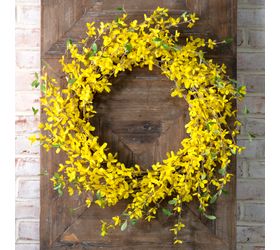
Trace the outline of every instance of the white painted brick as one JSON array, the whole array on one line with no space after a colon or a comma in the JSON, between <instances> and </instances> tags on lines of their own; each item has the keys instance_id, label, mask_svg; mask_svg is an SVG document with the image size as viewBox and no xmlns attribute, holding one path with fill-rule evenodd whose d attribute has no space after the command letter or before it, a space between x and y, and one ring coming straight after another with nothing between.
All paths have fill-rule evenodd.
<instances>
[{"instance_id":1,"label":"white painted brick","mask_svg":"<svg viewBox=\"0 0 280 250\"><path fill-rule=\"evenodd\" d=\"M19 112L30 112L30 114L33 114L32 107L39 109L40 105L40 93L41 92L33 90L35 91L24 91L26 92L20 91L16 91L15 96L15 103L16 113ZM38 113L37 112L36 116L39 116L40 112L39 110Z\"/></svg>"},{"instance_id":2,"label":"white painted brick","mask_svg":"<svg viewBox=\"0 0 280 250\"><path fill-rule=\"evenodd\" d=\"M16 219L39 219L40 213L40 203L39 199L37 200L20 201L16 201L15 215Z\"/></svg>"},{"instance_id":3,"label":"white painted brick","mask_svg":"<svg viewBox=\"0 0 280 250\"><path fill-rule=\"evenodd\" d=\"M40 118L39 115L32 115L28 116L20 115L18 116L16 116L15 125L16 136L17 135L22 134L28 132L33 132L38 131L38 126L40 122Z\"/></svg>"},{"instance_id":4,"label":"white painted brick","mask_svg":"<svg viewBox=\"0 0 280 250\"><path fill-rule=\"evenodd\" d=\"M40 44L40 29L36 28L28 28L30 29L22 28L16 28L15 33L15 42L17 47L26 48L39 48Z\"/></svg>"},{"instance_id":5,"label":"white painted brick","mask_svg":"<svg viewBox=\"0 0 280 250\"><path fill-rule=\"evenodd\" d=\"M263 160L257 161L252 160L248 160L248 177L255 178L265 178L265 161Z\"/></svg>"},{"instance_id":6,"label":"white painted brick","mask_svg":"<svg viewBox=\"0 0 280 250\"><path fill-rule=\"evenodd\" d=\"M244 43L246 43L245 33L244 29L237 29L237 46L239 47L243 47L244 45Z\"/></svg>"},{"instance_id":7,"label":"white painted brick","mask_svg":"<svg viewBox=\"0 0 280 250\"><path fill-rule=\"evenodd\" d=\"M240 177L260 178L264 178L265 176L265 163L264 159L260 160L249 159L243 158L239 158L238 156L237 163L237 176Z\"/></svg>"},{"instance_id":8,"label":"white painted brick","mask_svg":"<svg viewBox=\"0 0 280 250\"><path fill-rule=\"evenodd\" d=\"M244 76L243 74L243 78L244 84L245 84L247 88L247 92L250 93L265 93L265 75L263 74L245 74Z\"/></svg>"},{"instance_id":9,"label":"white painted brick","mask_svg":"<svg viewBox=\"0 0 280 250\"><path fill-rule=\"evenodd\" d=\"M35 69L34 71L20 70L16 70L15 73L15 90L18 91L29 91L33 90L31 84L35 79L35 75L34 77Z\"/></svg>"},{"instance_id":10,"label":"white painted brick","mask_svg":"<svg viewBox=\"0 0 280 250\"><path fill-rule=\"evenodd\" d=\"M254 5L264 5L265 4L265 0L247 0L248 3Z\"/></svg>"},{"instance_id":11,"label":"white painted brick","mask_svg":"<svg viewBox=\"0 0 280 250\"><path fill-rule=\"evenodd\" d=\"M25 178L19 178L17 181L17 198L24 199L38 199L40 196L40 182L39 177L35 179L34 178L32 179L27 177Z\"/></svg>"},{"instance_id":12,"label":"white painted brick","mask_svg":"<svg viewBox=\"0 0 280 250\"><path fill-rule=\"evenodd\" d=\"M237 226L237 242L243 242L241 243L249 242L247 243L256 242L264 242L265 233L264 230L264 226Z\"/></svg>"},{"instance_id":13,"label":"white painted brick","mask_svg":"<svg viewBox=\"0 0 280 250\"><path fill-rule=\"evenodd\" d=\"M40 0L16 0L16 3L24 4L22 3L27 4L31 3L34 4L40 4Z\"/></svg>"},{"instance_id":14,"label":"white painted brick","mask_svg":"<svg viewBox=\"0 0 280 250\"><path fill-rule=\"evenodd\" d=\"M19 225L18 232L18 240L23 240L38 241L39 239L39 222L33 221L20 221L18 225Z\"/></svg>"},{"instance_id":15,"label":"white painted brick","mask_svg":"<svg viewBox=\"0 0 280 250\"><path fill-rule=\"evenodd\" d=\"M40 172L40 161L39 157L37 158L25 157L23 158L16 158L15 175L18 176L39 176Z\"/></svg>"},{"instance_id":16,"label":"white painted brick","mask_svg":"<svg viewBox=\"0 0 280 250\"><path fill-rule=\"evenodd\" d=\"M242 154L238 156L240 159L243 158L247 158L251 160L254 159L254 160L256 159L263 160L265 156L265 140L263 139L254 139L250 142L249 140L245 139L238 139L238 145L243 146L247 147L246 148L242 153Z\"/></svg>"},{"instance_id":17,"label":"white painted brick","mask_svg":"<svg viewBox=\"0 0 280 250\"><path fill-rule=\"evenodd\" d=\"M238 52L237 57L237 70L248 71L264 71L265 67L265 56L264 52L247 52L241 51L243 52Z\"/></svg>"},{"instance_id":18,"label":"white painted brick","mask_svg":"<svg viewBox=\"0 0 280 250\"><path fill-rule=\"evenodd\" d=\"M20 69L31 69L38 70L40 67L40 51L38 50L16 50L16 66Z\"/></svg>"},{"instance_id":19,"label":"white painted brick","mask_svg":"<svg viewBox=\"0 0 280 250\"><path fill-rule=\"evenodd\" d=\"M237 25L238 27L243 26L259 26L264 27L265 17L265 12L263 8L259 9L240 8L238 8L237 15L238 24Z\"/></svg>"},{"instance_id":20,"label":"white painted brick","mask_svg":"<svg viewBox=\"0 0 280 250\"><path fill-rule=\"evenodd\" d=\"M265 249L264 244L264 243L259 244L257 243L245 244L247 243L243 244L239 243L238 245L237 243L237 247L236 250L263 250Z\"/></svg>"},{"instance_id":21,"label":"white painted brick","mask_svg":"<svg viewBox=\"0 0 280 250\"><path fill-rule=\"evenodd\" d=\"M34 243L30 244L17 243L15 247L15 250L38 250L40 249L40 245L39 243L35 244Z\"/></svg>"},{"instance_id":22,"label":"white painted brick","mask_svg":"<svg viewBox=\"0 0 280 250\"><path fill-rule=\"evenodd\" d=\"M242 124L240 135L243 136L247 136L249 132L250 133L256 136L264 136L265 134L265 119L262 117L243 117L239 119L241 121L243 125Z\"/></svg>"},{"instance_id":23,"label":"white painted brick","mask_svg":"<svg viewBox=\"0 0 280 250\"><path fill-rule=\"evenodd\" d=\"M248 175L248 165L247 160L243 158L243 159L239 157L237 157L237 177L247 177Z\"/></svg>"},{"instance_id":24,"label":"white painted brick","mask_svg":"<svg viewBox=\"0 0 280 250\"><path fill-rule=\"evenodd\" d=\"M24 199L38 199L40 196L40 185L39 176L38 179L31 179L21 178L17 180L17 198Z\"/></svg>"},{"instance_id":25,"label":"white painted brick","mask_svg":"<svg viewBox=\"0 0 280 250\"><path fill-rule=\"evenodd\" d=\"M28 137L35 133L26 133L22 135L17 135L15 139L15 151L16 155L39 155L40 149L40 147L39 142L35 142L35 143L31 145L30 140L29 142Z\"/></svg>"},{"instance_id":26,"label":"white painted brick","mask_svg":"<svg viewBox=\"0 0 280 250\"><path fill-rule=\"evenodd\" d=\"M263 30L249 30L248 33L248 46L251 48L256 48L263 49L265 46L265 34Z\"/></svg>"},{"instance_id":27,"label":"white painted brick","mask_svg":"<svg viewBox=\"0 0 280 250\"><path fill-rule=\"evenodd\" d=\"M247 96L241 101L243 102L238 102L237 105L238 112L239 114L243 114L245 105L247 107L251 115L257 114L258 115L264 115L265 111L265 97L263 96Z\"/></svg>"},{"instance_id":28,"label":"white painted brick","mask_svg":"<svg viewBox=\"0 0 280 250\"><path fill-rule=\"evenodd\" d=\"M22 26L27 25L32 25L32 26L40 28L40 6L33 5L17 5L16 11L16 15L17 19L16 20L16 25Z\"/></svg>"},{"instance_id":29,"label":"white painted brick","mask_svg":"<svg viewBox=\"0 0 280 250\"><path fill-rule=\"evenodd\" d=\"M237 200L258 200L263 201L265 197L265 183L264 179L238 179L237 182Z\"/></svg>"},{"instance_id":30,"label":"white painted brick","mask_svg":"<svg viewBox=\"0 0 280 250\"><path fill-rule=\"evenodd\" d=\"M243 207L241 202L237 202L236 217L237 221L240 221L241 216L242 218L243 211Z\"/></svg>"},{"instance_id":31,"label":"white painted brick","mask_svg":"<svg viewBox=\"0 0 280 250\"><path fill-rule=\"evenodd\" d=\"M243 203L243 214L240 220L247 222L265 222L265 204L259 203Z\"/></svg>"}]
</instances>

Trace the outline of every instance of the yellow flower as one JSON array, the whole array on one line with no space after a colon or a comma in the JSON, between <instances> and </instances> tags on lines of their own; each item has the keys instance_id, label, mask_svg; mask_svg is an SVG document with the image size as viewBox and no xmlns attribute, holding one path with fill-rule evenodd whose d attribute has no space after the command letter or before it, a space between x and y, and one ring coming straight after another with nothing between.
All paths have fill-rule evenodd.
<instances>
[{"instance_id":1,"label":"yellow flower","mask_svg":"<svg viewBox=\"0 0 280 250\"><path fill-rule=\"evenodd\" d=\"M32 135L28 137L28 139L31 143L32 144L36 142L37 140L37 136L36 135Z\"/></svg>"},{"instance_id":2,"label":"yellow flower","mask_svg":"<svg viewBox=\"0 0 280 250\"><path fill-rule=\"evenodd\" d=\"M87 198L86 200L86 204L88 208L91 206L91 202L92 202L90 198Z\"/></svg>"},{"instance_id":3,"label":"yellow flower","mask_svg":"<svg viewBox=\"0 0 280 250\"><path fill-rule=\"evenodd\" d=\"M182 244L184 242L182 240L176 239L174 242L174 244Z\"/></svg>"},{"instance_id":4,"label":"yellow flower","mask_svg":"<svg viewBox=\"0 0 280 250\"><path fill-rule=\"evenodd\" d=\"M103 237L107 235L107 222L104 222L102 219L101 222L102 223L101 230L101 236Z\"/></svg>"},{"instance_id":5,"label":"yellow flower","mask_svg":"<svg viewBox=\"0 0 280 250\"><path fill-rule=\"evenodd\" d=\"M116 226L121 224L121 220L119 216L116 216L112 217L112 218L114 222L115 227Z\"/></svg>"},{"instance_id":6,"label":"yellow flower","mask_svg":"<svg viewBox=\"0 0 280 250\"><path fill-rule=\"evenodd\" d=\"M72 187L68 187L68 192L71 197L74 193L74 191Z\"/></svg>"},{"instance_id":7,"label":"yellow flower","mask_svg":"<svg viewBox=\"0 0 280 250\"><path fill-rule=\"evenodd\" d=\"M191 14L190 13L190 18L193 23L197 22L195 21L200 19L196 16L196 14L195 13Z\"/></svg>"},{"instance_id":8,"label":"yellow flower","mask_svg":"<svg viewBox=\"0 0 280 250\"><path fill-rule=\"evenodd\" d=\"M211 39L208 39L208 48L213 49L214 47L215 45L216 47L216 41Z\"/></svg>"}]
</instances>

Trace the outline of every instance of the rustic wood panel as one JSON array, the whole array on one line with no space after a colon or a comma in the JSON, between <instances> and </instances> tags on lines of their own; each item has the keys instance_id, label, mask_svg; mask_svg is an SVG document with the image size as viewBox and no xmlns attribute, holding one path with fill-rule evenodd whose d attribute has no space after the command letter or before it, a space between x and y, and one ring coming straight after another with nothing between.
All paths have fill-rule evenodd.
<instances>
[{"instance_id":1,"label":"rustic wood panel","mask_svg":"<svg viewBox=\"0 0 280 250\"><path fill-rule=\"evenodd\" d=\"M147 168L157 161L160 161L166 157L166 152L179 150L181 140L185 137L184 126L188 119L188 115L186 103L182 100L170 97L170 91L174 83L161 76L159 70L154 70L152 74L146 69L135 69L132 73L123 74L113 81L112 93L108 94L97 96L95 103L97 115L93 124L99 124L97 132L102 141L107 141L111 152L117 152L120 160L127 165L140 164Z\"/></svg>"},{"instance_id":2,"label":"rustic wood panel","mask_svg":"<svg viewBox=\"0 0 280 250\"><path fill-rule=\"evenodd\" d=\"M185 136L184 131L184 125L188 119L184 101L169 96L172 83L162 76L158 70L150 71L136 68L131 72L122 73L118 78L114 79L112 93L97 97L96 104L98 114L92 122L97 126L97 132L101 141L108 142L111 152L118 152L119 159L127 165L138 163L148 168L151 164L165 158L165 153L179 148L181 139ZM172 236L168 230L172 223L172 219L161 216L151 224L147 223L140 223L126 232L115 231L112 235L106 238L101 238L99 219L110 218L118 213L126 205L125 201L113 208L101 209L94 206L88 209L80 209L73 213L68 209L78 207L81 203L81 198L58 197L52 189L52 185L49 181L49 176L42 176L41 183L41 249L139 249L173 249ZM225 1L221 0L193 0L179 1L161 0L139 1L108 0L104 1L92 1L92 5L87 5L90 9L65 33L60 35L59 40L52 39L52 44L47 52L43 56L43 64L48 64L50 73L64 80L59 72L58 60L65 50L65 40L70 37L74 41L80 39L86 30L85 23L91 21L99 22L111 20L121 13L114 10L123 4L131 19L143 19L143 13L150 13L158 6L169 8L172 15L177 15L186 10L198 13L200 17L199 23L192 31L192 35L210 37L221 40L227 37L236 38L236 0ZM216 250L235 249L235 179L228 185L229 195L224 197L211 209L219 218L215 221L210 221L200 217L194 204L185 208L184 217L188 226L182 237L186 242L175 249L211 249ZM226 45L208 54L218 62L225 62L231 76L235 78L236 66L236 49L234 44ZM57 155L52 151L47 153L42 149L41 154L41 167L43 171L47 169L51 177L57 163L63 160L63 155ZM47 21L50 15L43 14L42 27L43 33L42 40L56 28L50 27ZM54 1L45 1L44 13L49 13L50 3ZM186 37L191 34L180 28L180 32ZM64 18L55 14L54 19ZM231 172L235 173L235 161ZM76 7L72 5L70 12Z\"/></svg>"},{"instance_id":3,"label":"rustic wood panel","mask_svg":"<svg viewBox=\"0 0 280 250\"><path fill-rule=\"evenodd\" d=\"M42 25L41 46L41 50L42 54L46 53L49 48L56 42L74 25L76 21L78 21L85 12L88 7L91 0L42 0L41 3L42 8L41 14L42 18L41 19Z\"/></svg>"}]
</instances>

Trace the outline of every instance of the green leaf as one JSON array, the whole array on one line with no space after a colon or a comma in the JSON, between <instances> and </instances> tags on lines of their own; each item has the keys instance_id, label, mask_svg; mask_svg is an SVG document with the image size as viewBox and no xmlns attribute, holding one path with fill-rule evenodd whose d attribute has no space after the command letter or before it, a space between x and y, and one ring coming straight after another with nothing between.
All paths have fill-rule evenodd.
<instances>
[{"instance_id":1,"label":"green leaf","mask_svg":"<svg viewBox=\"0 0 280 250\"><path fill-rule=\"evenodd\" d=\"M126 219L125 221L121 226L121 231L124 231L127 227L128 224Z\"/></svg>"},{"instance_id":2,"label":"green leaf","mask_svg":"<svg viewBox=\"0 0 280 250\"><path fill-rule=\"evenodd\" d=\"M130 221L132 225L135 225L137 222L137 220L135 219L131 219Z\"/></svg>"},{"instance_id":3,"label":"green leaf","mask_svg":"<svg viewBox=\"0 0 280 250\"><path fill-rule=\"evenodd\" d=\"M45 95L46 91L46 83L44 82L42 82L41 86L41 90Z\"/></svg>"},{"instance_id":4,"label":"green leaf","mask_svg":"<svg viewBox=\"0 0 280 250\"><path fill-rule=\"evenodd\" d=\"M168 49L171 47L167 44L165 42L164 44L163 42L162 47L167 50Z\"/></svg>"},{"instance_id":5,"label":"green leaf","mask_svg":"<svg viewBox=\"0 0 280 250\"><path fill-rule=\"evenodd\" d=\"M246 116L247 115L250 113L248 108L247 107L246 105L243 110L243 112Z\"/></svg>"},{"instance_id":6,"label":"green leaf","mask_svg":"<svg viewBox=\"0 0 280 250\"><path fill-rule=\"evenodd\" d=\"M31 86L34 88L37 88L40 84L38 80L36 79L32 82Z\"/></svg>"},{"instance_id":7,"label":"green leaf","mask_svg":"<svg viewBox=\"0 0 280 250\"><path fill-rule=\"evenodd\" d=\"M74 78L68 80L68 84L72 84L71 85L75 82L76 82L76 79Z\"/></svg>"},{"instance_id":8,"label":"green leaf","mask_svg":"<svg viewBox=\"0 0 280 250\"><path fill-rule=\"evenodd\" d=\"M40 110L33 107L32 108L33 113L35 116L38 112Z\"/></svg>"},{"instance_id":9,"label":"green leaf","mask_svg":"<svg viewBox=\"0 0 280 250\"><path fill-rule=\"evenodd\" d=\"M91 49L94 55L97 53L98 49L97 45L98 44L94 43L91 45Z\"/></svg>"},{"instance_id":10,"label":"green leaf","mask_svg":"<svg viewBox=\"0 0 280 250\"><path fill-rule=\"evenodd\" d=\"M230 78L228 78L231 83L235 83L234 84L236 87L238 85L238 81L234 79Z\"/></svg>"},{"instance_id":11,"label":"green leaf","mask_svg":"<svg viewBox=\"0 0 280 250\"><path fill-rule=\"evenodd\" d=\"M58 189L59 190L57 190L60 197L61 195L62 197L63 193L62 189Z\"/></svg>"},{"instance_id":12,"label":"green leaf","mask_svg":"<svg viewBox=\"0 0 280 250\"><path fill-rule=\"evenodd\" d=\"M225 189L220 190L222 191L222 194L223 192L226 196L228 193L229 192Z\"/></svg>"},{"instance_id":13,"label":"green leaf","mask_svg":"<svg viewBox=\"0 0 280 250\"><path fill-rule=\"evenodd\" d=\"M39 76L37 72L34 73L35 75L36 80L40 79L39 78Z\"/></svg>"},{"instance_id":14,"label":"green leaf","mask_svg":"<svg viewBox=\"0 0 280 250\"><path fill-rule=\"evenodd\" d=\"M220 77L215 77L215 85L219 88L223 88L224 87L224 83L222 81Z\"/></svg>"},{"instance_id":15,"label":"green leaf","mask_svg":"<svg viewBox=\"0 0 280 250\"><path fill-rule=\"evenodd\" d=\"M61 189L62 185L61 187L61 183L57 183L59 184L55 185L53 189L56 190Z\"/></svg>"},{"instance_id":16,"label":"green leaf","mask_svg":"<svg viewBox=\"0 0 280 250\"><path fill-rule=\"evenodd\" d=\"M217 153L213 152L209 153L211 154L211 159L213 160L217 158Z\"/></svg>"},{"instance_id":17,"label":"green leaf","mask_svg":"<svg viewBox=\"0 0 280 250\"><path fill-rule=\"evenodd\" d=\"M218 170L218 174L219 173L223 176L225 176L226 172L226 168L222 168Z\"/></svg>"},{"instance_id":18,"label":"green leaf","mask_svg":"<svg viewBox=\"0 0 280 250\"><path fill-rule=\"evenodd\" d=\"M253 134L249 132L248 133L248 138L251 143L256 136Z\"/></svg>"},{"instance_id":19,"label":"green leaf","mask_svg":"<svg viewBox=\"0 0 280 250\"><path fill-rule=\"evenodd\" d=\"M154 38L153 41L157 47L161 45L162 41L162 39L158 38Z\"/></svg>"},{"instance_id":20,"label":"green leaf","mask_svg":"<svg viewBox=\"0 0 280 250\"><path fill-rule=\"evenodd\" d=\"M71 39L69 37L66 41L66 45L67 51L73 43Z\"/></svg>"},{"instance_id":21,"label":"green leaf","mask_svg":"<svg viewBox=\"0 0 280 250\"><path fill-rule=\"evenodd\" d=\"M86 55L86 59L88 59L93 56L94 56L94 53L91 49Z\"/></svg>"},{"instance_id":22,"label":"green leaf","mask_svg":"<svg viewBox=\"0 0 280 250\"><path fill-rule=\"evenodd\" d=\"M96 192L96 196L97 200L103 199L102 198L102 197L99 190Z\"/></svg>"},{"instance_id":23,"label":"green leaf","mask_svg":"<svg viewBox=\"0 0 280 250\"><path fill-rule=\"evenodd\" d=\"M199 64L201 64L203 62L204 58L204 52L200 50L198 53L198 56L200 60Z\"/></svg>"},{"instance_id":24,"label":"green leaf","mask_svg":"<svg viewBox=\"0 0 280 250\"><path fill-rule=\"evenodd\" d=\"M216 220L216 216L212 215L210 215L204 214L204 216L210 220Z\"/></svg>"},{"instance_id":25,"label":"green leaf","mask_svg":"<svg viewBox=\"0 0 280 250\"><path fill-rule=\"evenodd\" d=\"M56 179L60 179L60 175L56 172L54 174L54 178Z\"/></svg>"},{"instance_id":26,"label":"green leaf","mask_svg":"<svg viewBox=\"0 0 280 250\"><path fill-rule=\"evenodd\" d=\"M168 203L168 204L172 205L176 205L177 204L177 200L175 199L171 199L173 200L169 200Z\"/></svg>"},{"instance_id":27,"label":"green leaf","mask_svg":"<svg viewBox=\"0 0 280 250\"><path fill-rule=\"evenodd\" d=\"M233 38L229 37L225 39L224 38L224 43L227 44L231 44L233 42Z\"/></svg>"},{"instance_id":28,"label":"green leaf","mask_svg":"<svg viewBox=\"0 0 280 250\"><path fill-rule=\"evenodd\" d=\"M173 213L169 210L165 208L162 208L162 210L163 214L167 216L171 216L172 214Z\"/></svg>"},{"instance_id":29,"label":"green leaf","mask_svg":"<svg viewBox=\"0 0 280 250\"><path fill-rule=\"evenodd\" d=\"M207 128L210 132L211 128L211 126L217 123L213 122L207 122Z\"/></svg>"},{"instance_id":30,"label":"green leaf","mask_svg":"<svg viewBox=\"0 0 280 250\"><path fill-rule=\"evenodd\" d=\"M206 173L204 171L201 175L201 180L204 180L206 177Z\"/></svg>"},{"instance_id":31,"label":"green leaf","mask_svg":"<svg viewBox=\"0 0 280 250\"><path fill-rule=\"evenodd\" d=\"M203 213L203 208L202 207L198 207L198 211L201 213Z\"/></svg>"},{"instance_id":32,"label":"green leaf","mask_svg":"<svg viewBox=\"0 0 280 250\"><path fill-rule=\"evenodd\" d=\"M125 53L127 54L131 52L132 50L132 45L129 43L128 42L125 46Z\"/></svg>"},{"instance_id":33,"label":"green leaf","mask_svg":"<svg viewBox=\"0 0 280 250\"><path fill-rule=\"evenodd\" d=\"M116 10L121 11L125 12L124 11L124 8L122 7L117 7Z\"/></svg>"},{"instance_id":34,"label":"green leaf","mask_svg":"<svg viewBox=\"0 0 280 250\"><path fill-rule=\"evenodd\" d=\"M218 197L218 196L217 192L216 194L212 196L210 200L210 204L211 204L215 203Z\"/></svg>"}]
</instances>

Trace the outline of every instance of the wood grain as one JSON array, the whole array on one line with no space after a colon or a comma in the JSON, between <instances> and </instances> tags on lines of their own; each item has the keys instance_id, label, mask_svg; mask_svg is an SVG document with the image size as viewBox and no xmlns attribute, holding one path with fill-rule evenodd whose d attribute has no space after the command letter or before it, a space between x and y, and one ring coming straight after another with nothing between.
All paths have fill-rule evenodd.
<instances>
[{"instance_id":1,"label":"wood grain","mask_svg":"<svg viewBox=\"0 0 280 250\"><path fill-rule=\"evenodd\" d=\"M167 218L160 214L158 218L151 223L138 223L134 228L130 227L127 232L114 231L109 237L103 239L100 235L100 219L108 219L117 214L126 204L125 200L115 207L103 209L94 206L88 209L80 209L73 213L68 209L77 207L82 203L82 197L60 197L54 192L49 178L55 170L57 164L65 158L62 154L58 155L51 151L47 153L42 148L41 153L41 171L48 170L49 176L41 176L41 209L40 232L40 246L41 250L54 249L120 249L126 250L159 249L231 250L235 249L235 179L228 185L229 195L220 199L216 205L211 207L211 211L217 215L217 220L213 222L201 217L197 211L195 202L184 208L184 217L187 227L181 237L186 241L182 245L174 247L169 229L173 222L172 218ZM91 122L96 126L100 140L108 143L111 152L117 152L120 160L129 166L137 163L148 168L155 162L160 161L166 157L165 153L171 150L177 150L180 146L180 141L185 137L184 130L184 124L189 120L186 104L181 99L169 97L173 83L161 75L159 70L150 71L136 68L131 72L121 73L118 78L112 80L113 86L111 94L97 96L95 104L98 114ZM62 85L64 80L59 72L60 68L58 60L65 50L65 40L70 37L74 42L85 35L85 23L91 21L109 21L121 14L115 8L124 5L131 19L143 19L143 12L150 13L158 6L169 8L172 15L179 15L186 10L198 13L200 20L191 33L186 31L183 27L179 28L183 36L181 43L188 35L209 37L220 40L231 36L236 42L236 0L225 1L221 0L159 0L139 1L108 0L102 1L87 2L88 11L66 32L59 37L49 48L47 52L42 53L42 64L48 64L50 73L60 79ZM214 58L216 62L224 62L228 67L228 71L232 77L236 77L236 47L235 43L223 46L206 55ZM59 21L60 15L56 16L53 24L46 24L49 20L45 13L42 22L43 35L50 31L50 27ZM42 5L47 14L51 4ZM231 171L235 173L235 160L233 159Z\"/></svg>"}]
</instances>

